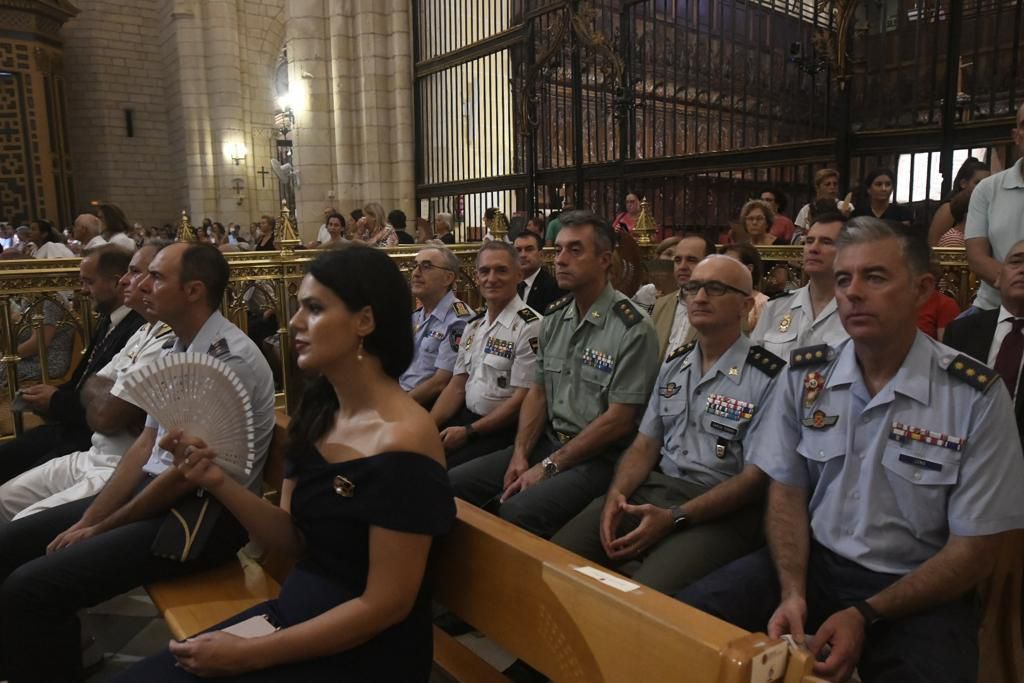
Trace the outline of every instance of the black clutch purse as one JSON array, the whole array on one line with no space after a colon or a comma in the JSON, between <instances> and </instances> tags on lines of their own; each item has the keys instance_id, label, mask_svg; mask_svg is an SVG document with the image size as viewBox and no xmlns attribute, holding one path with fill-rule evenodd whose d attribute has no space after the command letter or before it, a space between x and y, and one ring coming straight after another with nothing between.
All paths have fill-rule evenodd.
<instances>
[{"instance_id":1,"label":"black clutch purse","mask_svg":"<svg viewBox=\"0 0 1024 683\"><path fill-rule=\"evenodd\" d=\"M195 493L187 495L177 501L167 514L151 546L151 552L156 556L182 562L201 555L223 508L222 504L215 498L199 488Z\"/></svg>"}]
</instances>

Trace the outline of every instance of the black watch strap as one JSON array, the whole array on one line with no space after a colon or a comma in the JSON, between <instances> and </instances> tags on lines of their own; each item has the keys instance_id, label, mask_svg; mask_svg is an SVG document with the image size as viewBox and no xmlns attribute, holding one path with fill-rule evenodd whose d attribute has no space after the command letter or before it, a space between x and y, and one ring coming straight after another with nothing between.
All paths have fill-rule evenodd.
<instances>
[{"instance_id":1,"label":"black watch strap","mask_svg":"<svg viewBox=\"0 0 1024 683\"><path fill-rule=\"evenodd\" d=\"M865 621L865 626L871 626L878 622L883 620L882 615L876 610L865 600L861 600L853 603L851 606L861 614Z\"/></svg>"}]
</instances>

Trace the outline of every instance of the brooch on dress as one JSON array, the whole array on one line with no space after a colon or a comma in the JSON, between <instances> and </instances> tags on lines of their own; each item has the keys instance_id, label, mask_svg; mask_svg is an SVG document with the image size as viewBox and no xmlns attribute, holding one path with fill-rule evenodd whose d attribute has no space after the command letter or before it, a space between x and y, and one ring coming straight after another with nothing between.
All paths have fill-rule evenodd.
<instances>
[{"instance_id":1,"label":"brooch on dress","mask_svg":"<svg viewBox=\"0 0 1024 683\"><path fill-rule=\"evenodd\" d=\"M354 497L355 488L355 484L345 477L341 475L336 475L333 481L333 486L335 493L342 497L349 498Z\"/></svg>"}]
</instances>

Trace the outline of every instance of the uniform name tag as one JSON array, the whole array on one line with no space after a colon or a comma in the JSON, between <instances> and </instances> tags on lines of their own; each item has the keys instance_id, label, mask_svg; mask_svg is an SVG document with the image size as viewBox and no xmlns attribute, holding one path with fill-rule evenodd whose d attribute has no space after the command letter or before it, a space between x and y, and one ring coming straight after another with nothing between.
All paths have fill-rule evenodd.
<instances>
[{"instance_id":1,"label":"uniform name tag","mask_svg":"<svg viewBox=\"0 0 1024 683\"><path fill-rule=\"evenodd\" d=\"M734 435L738 433L737 429L728 425L726 425L716 421L711 421L710 426L721 431Z\"/></svg>"},{"instance_id":2,"label":"uniform name tag","mask_svg":"<svg viewBox=\"0 0 1024 683\"><path fill-rule=\"evenodd\" d=\"M900 462L912 465L934 471L941 471L943 468L942 464L934 462L910 455L911 454L901 453L898 458Z\"/></svg>"}]
</instances>

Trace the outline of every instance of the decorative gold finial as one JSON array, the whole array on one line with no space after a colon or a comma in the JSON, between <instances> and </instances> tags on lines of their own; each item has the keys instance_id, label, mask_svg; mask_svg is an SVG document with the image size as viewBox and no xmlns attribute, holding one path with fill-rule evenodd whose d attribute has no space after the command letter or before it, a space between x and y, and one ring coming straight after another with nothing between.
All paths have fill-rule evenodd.
<instances>
[{"instance_id":1,"label":"decorative gold finial","mask_svg":"<svg viewBox=\"0 0 1024 683\"><path fill-rule=\"evenodd\" d=\"M649 203L645 197L641 202L641 211L634 227L634 236L638 245L643 246L648 246L654 243L653 239L656 229L655 223L649 212Z\"/></svg>"},{"instance_id":2,"label":"decorative gold finial","mask_svg":"<svg viewBox=\"0 0 1024 683\"><path fill-rule=\"evenodd\" d=\"M275 244L282 252L291 253L300 242L295 226L292 220L290 211L286 200L281 201L282 206L275 236Z\"/></svg>"},{"instance_id":3,"label":"decorative gold finial","mask_svg":"<svg viewBox=\"0 0 1024 683\"><path fill-rule=\"evenodd\" d=\"M181 219L177 235L177 240L183 242L195 242L197 239L195 232L191 224L186 210L182 210Z\"/></svg>"},{"instance_id":4,"label":"decorative gold finial","mask_svg":"<svg viewBox=\"0 0 1024 683\"><path fill-rule=\"evenodd\" d=\"M495 213L493 228L492 233L495 240L500 241L504 241L509 229L509 223L504 213L498 208Z\"/></svg>"}]
</instances>

